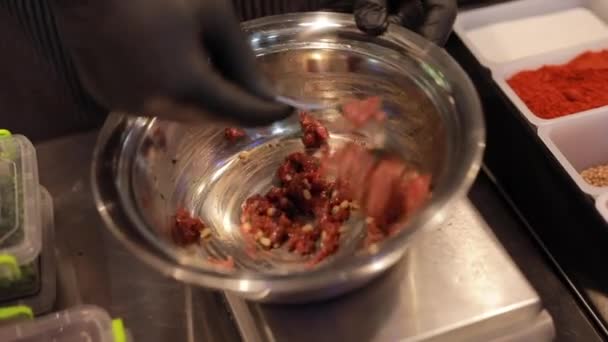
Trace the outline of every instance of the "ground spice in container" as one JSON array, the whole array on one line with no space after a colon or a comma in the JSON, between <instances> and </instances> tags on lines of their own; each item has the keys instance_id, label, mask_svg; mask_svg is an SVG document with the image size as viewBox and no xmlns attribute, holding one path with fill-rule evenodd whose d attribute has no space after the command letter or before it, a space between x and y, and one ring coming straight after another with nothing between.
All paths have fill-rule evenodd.
<instances>
[{"instance_id":1,"label":"ground spice in container","mask_svg":"<svg viewBox=\"0 0 608 342\"><path fill-rule=\"evenodd\" d=\"M544 66L538 69L519 72L509 79L508 83L515 92L535 115L541 118L548 119L559 117L603 106L608 105L608 49L597 52L585 52L566 64L558 65Z\"/></svg>"},{"instance_id":2,"label":"ground spice in container","mask_svg":"<svg viewBox=\"0 0 608 342\"><path fill-rule=\"evenodd\" d=\"M582 171L581 175L584 180L591 185L599 187L604 187L608 186L608 164L606 164L588 168Z\"/></svg>"}]
</instances>

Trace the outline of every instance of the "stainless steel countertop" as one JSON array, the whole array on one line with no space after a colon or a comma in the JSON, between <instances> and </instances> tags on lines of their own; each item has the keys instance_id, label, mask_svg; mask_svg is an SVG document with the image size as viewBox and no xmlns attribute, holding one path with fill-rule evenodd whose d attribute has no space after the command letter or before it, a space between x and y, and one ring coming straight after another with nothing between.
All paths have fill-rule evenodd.
<instances>
[{"instance_id":1,"label":"stainless steel countertop","mask_svg":"<svg viewBox=\"0 0 608 342\"><path fill-rule=\"evenodd\" d=\"M37 145L41 184L47 188L53 197L55 209L55 224L59 258L58 309L81 303L100 305L115 317L122 317L136 341L241 341L235 322L227 310L223 295L200 289L193 289L163 277L134 258L111 237L104 227L94 207L89 186L90 162L96 134L89 133L56 139ZM470 197L526 275L542 296L557 323L558 341L596 341L600 340L571 295L556 276L542 255L538 252L520 223L497 193L485 175L481 175L473 188ZM374 293L393 290L389 299L398 299L401 294L422 291L428 293L434 288L444 289L438 281L431 289L420 288L421 283L411 277L402 287L380 280L361 290ZM383 303L394 311L396 306L384 300L378 302L370 301L368 306L351 304L350 309L362 311L368 314L354 316L375 321L379 309L377 303ZM314 307L268 307L274 315L293 311L312 312ZM347 316L337 317L321 315L330 321L330 332L348 323ZM474 263L469 257L470 267L482 277L488 266L483 260ZM361 293L355 293L322 305L332 312L337 311L335 302L346 301ZM414 250L411 261L405 260L402 267L418 259L433 264L433 260ZM383 278L396 279L403 275L403 268L396 268ZM466 243L452 244L450 248L472 249L471 239L465 239ZM429 330L431 327L418 325L416 318L410 317L402 323ZM465 293L455 299L460 302L476 294ZM449 309L437 301L438 315ZM389 336L386 332L379 329L374 336ZM421 303L406 301L410 309ZM450 279L458 284L463 278L455 276ZM484 255L482 251L475 255L483 259ZM434 315L430 307L426 311L428 315ZM305 328L309 321L300 321ZM241 308L249 310L243 301ZM481 286L480 291L491 289ZM357 324L357 320L350 320L351 324ZM432 238L427 244L433 245ZM393 323L401 323L394 318ZM259 316L245 315L250 318ZM525 300L525 295L519 298Z\"/></svg>"},{"instance_id":2,"label":"stainless steel countertop","mask_svg":"<svg viewBox=\"0 0 608 342\"><path fill-rule=\"evenodd\" d=\"M117 242L104 227L94 206L90 189L90 162L96 134L91 133L57 140L37 146L41 184L45 186L54 198L56 237L58 253L58 309L82 303L100 305L115 317L121 317L137 342L196 341L238 341L239 337L221 296L215 293L201 289L194 289L162 276L136 259Z\"/></svg>"},{"instance_id":3,"label":"stainless steel countertop","mask_svg":"<svg viewBox=\"0 0 608 342\"><path fill-rule=\"evenodd\" d=\"M445 341L489 341L529 329L520 340L549 341L554 335L551 319L542 309L540 298L498 242L488 227L467 199L453 206L450 216L440 228L423 232L412 245L402 262L379 280L359 291L333 301L303 306L260 305L255 303L245 304L238 298L229 297L229 302L247 341L418 341L424 340Z\"/></svg>"}]
</instances>

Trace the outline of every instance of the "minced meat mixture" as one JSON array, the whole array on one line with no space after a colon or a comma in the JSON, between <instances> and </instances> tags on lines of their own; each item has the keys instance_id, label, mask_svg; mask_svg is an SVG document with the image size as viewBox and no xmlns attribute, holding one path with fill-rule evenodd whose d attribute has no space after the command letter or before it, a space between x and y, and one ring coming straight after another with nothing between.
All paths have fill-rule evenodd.
<instances>
[{"instance_id":1,"label":"minced meat mixture","mask_svg":"<svg viewBox=\"0 0 608 342\"><path fill-rule=\"evenodd\" d=\"M273 187L264 195L257 194L247 199L243 205L241 220L242 231L260 246L266 249L286 247L289 251L303 255L312 255L311 264L315 264L337 251L339 244L341 227L350 216L352 211L361 206L368 215L366 245L371 245L396 232L400 226L399 222L416 210L429 196L430 177L420 175L396 158L379 158L359 145L352 143L346 145L331 155L324 149L322 160L306 152L296 152L289 155L277 170L278 185ZM372 120L379 121L385 120L379 97L349 102L343 106L343 115L358 128ZM300 113L300 119L303 145L308 148L326 148L329 134L326 128L309 113Z\"/></svg>"},{"instance_id":2,"label":"minced meat mixture","mask_svg":"<svg viewBox=\"0 0 608 342\"><path fill-rule=\"evenodd\" d=\"M186 246L198 242L205 227L202 221L198 218L193 218L187 210L182 208L177 211L174 217L174 221L171 230L171 235L173 240L177 245Z\"/></svg>"},{"instance_id":3,"label":"minced meat mixture","mask_svg":"<svg viewBox=\"0 0 608 342\"><path fill-rule=\"evenodd\" d=\"M329 136L328 130L317 120L310 114L305 112L299 113L299 121L301 126L302 134L302 141L304 145L308 148L318 148L325 144Z\"/></svg>"},{"instance_id":4,"label":"minced meat mixture","mask_svg":"<svg viewBox=\"0 0 608 342\"><path fill-rule=\"evenodd\" d=\"M342 106L342 115L356 127L360 127L373 120L380 122L385 121L386 116L381 107L381 99L378 97L371 97L361 100L353 100L347 103Z\"/></svg>"},{"instance_id":5,"label":"minced meat mixture","mask_svg":"<svg viewBox=\"0 0 608 342\"><path fill-rule=\"evenodd\" d=\"M348 179L351 184L365 184L365 187L357 186L348 187L349 195L352 200L359 203L368 217L366 221L368 229L367 233L366 244L373 244L397 232L402 225L401 221L411 215L421 207L430 195L430 176L420 174L398 159L389 157L383 158L377 158L368 150L351 142L329 157L324 163L324 168L335 175L339 179Z\"/></svg>"},{"instance_id":6,"label":"minced meat mixture","mask_svg":"<svg viewBox=\"0 0 608 342\"><path fill-rule=\"evenodd\" d=\"M257 194L247 199L243 206L241 218L241 228L243 232L250 235L261 246L267 249L278 248L285 245L288 250L303 255L316 254L312 261L313 265L337 250L340 236L340 227L349 218L352 206L343 183L328 181L321 173L320 162L318 158L302 152L296 152L289 155L277 170L278 186L274 186L264 196Z\"/></svg>"},{"instance_id":7,"label":"minced meat mixture","mask_svg":"<svg viewBox=\"0 0 608 342\"><path fill-rule=\"evenodd\" d=\"M338 250L342 226L359 207L366 213L367 231L365 245L370 246L397 232L407 218L420 208L430 196L430 176L419 174L398 158L384 157L380 158L367 149L355 143L349 143L332 154L328 152L328 130L309 113L300 113L299 117L302 133L302 141L308 152L296 152L287 156L276 172L278 182L264 195L256 194L248 198L242 205L241 228L247 241L268 250L284 247L291 252L310 257L310 265L317 264ZM342 107L344 116L356 127L360 127L373 120L378 122L385 120L386 116L381 110L381 103L378 97L349 102ZM200 219L191 217L188 211L181 209L176 213L171 233L176 244L183 246L197 242L205 233L206 228ZM245 132L237 128L226 128L225 135L228 140L235 141L245 136ZM232 258L225 260L209 259L212 263L230 268L235 267ZM316 149L321 149L321 159L312 155Z\"/></svg>"}]
</instances>

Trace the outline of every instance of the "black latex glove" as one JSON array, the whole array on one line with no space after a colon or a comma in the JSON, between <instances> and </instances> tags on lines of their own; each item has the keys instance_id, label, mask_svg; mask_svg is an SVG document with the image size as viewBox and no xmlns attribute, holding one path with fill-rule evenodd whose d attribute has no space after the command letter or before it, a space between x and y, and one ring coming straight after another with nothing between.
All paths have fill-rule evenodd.
<instances>
[{"instance_id":1,"label":"black latex glove","mask_svg":"<svg viewBox=\"0 0 608 342\"><path fill-rule=\"evenodd\" d=\"M353 10L358 27L365 32L376 35L383 33L386 29L389 21L403 26L419 33L426 38L439 45L445 44L450 33L457 14L457 0L354 0Z\"/></svg>"},{"instance_id":2,"label":"black latex glove","mask_svg":"<svg viewBox=\"0 0 608 342\"><path fill-rule=\"evenodd\" d=\"M205 113L249 125L263 125L280 119L291 113L291 108L273 101L256 68L253 53L241 31L230 1L224 0L55 0L54 7L63 41L72 56L84 86L96 100L110 109L149 114L171 119L192 120Z\"/></svg>"}]
</instances>

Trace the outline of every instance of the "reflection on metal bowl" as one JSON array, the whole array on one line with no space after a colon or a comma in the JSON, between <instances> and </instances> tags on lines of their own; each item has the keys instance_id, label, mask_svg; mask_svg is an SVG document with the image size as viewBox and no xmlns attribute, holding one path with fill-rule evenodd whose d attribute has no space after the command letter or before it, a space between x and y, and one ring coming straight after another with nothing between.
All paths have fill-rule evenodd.
<instances>
[{"instance_id":1,"label":"reflection on metal bowl","mask_svg":"<svg viewBox=\"0 0 608 342\"><path fill-rule=\"evenodd\" d=\"M181 281L232 292L253 300L272 302L300 302L330 297L360 286L392 265L403 255L415 232L438 224L447 205L466 193L479 168L484 144L484 130L479 100L470 81L458 66L444 51L405 29L391 26L385 35L378 37L367 36L357 30L351 16L331 13L307 13L269 17L245 23L260 66L277 87L280 95L301 101L330 105L347 99L378 95L382 97L388 120L385 128L386 148L433 176L433 195L427 206L408 222L400 233L382 243L376 251L357 249L364 231L354 221L344 234L339 252L314 269L303 267L300 258L282 251L246 253L239 227L240 206L249 195L266 192L273 181L276 168L288 153L302 149L297 118L291 118L264 128L247 130L248 138L235 143L224 140L223 127L211 124L196 126L128 116L115 113L110 116L100 135L93 164L93 185L97 206L108 227L135 255L162 272ZM168 239L172 217L178 207L185 207L201 217L212 230L214 238L197 248L178 249ZM326 112L322 119L331 132L330 145L334 147L348 140L367 140L368 136L343 130L334 112ZM206 261L209 255L215 258L234 257L236 269L222 269Z\"/></svg>"}]
</instances>

